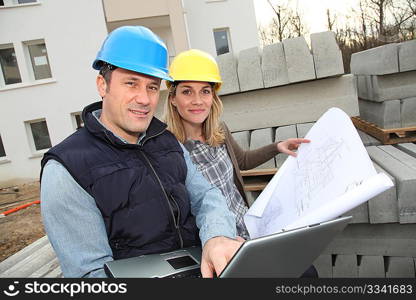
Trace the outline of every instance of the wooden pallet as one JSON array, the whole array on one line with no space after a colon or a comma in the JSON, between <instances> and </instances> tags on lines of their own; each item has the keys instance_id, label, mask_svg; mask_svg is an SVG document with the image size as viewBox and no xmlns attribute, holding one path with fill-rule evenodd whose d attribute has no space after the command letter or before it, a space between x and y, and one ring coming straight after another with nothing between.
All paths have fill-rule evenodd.
<instances>
[{"instance_id":1,"label":"wooden pallet","mask_svg":"<svg viewBox=\"0 0 416 300\"><path fill-rule=\"evenodd\" d=\"M374 137L380 141L384 144L392 144L412 142L416 142L416 127L395 128L391 129L384 129L379 127L373 123L364 120L359 117L350 117L355 127L368 134Z\"/></svg>"},{"instance_id":2,"label":"wooden pallet","mask_svg":"<svg viewBox=\"0 0 416 300\"><path fill-rule=\"evenodd\" d=\"M273 175L277 172L277 168L271 168L269 169L256 169L246 170L240 171L240 173L243 177L258 176L269 175Z\"/></svg>"},{"instance_id":3,"label":"wooden pallet","mask_svg":"<svg viewBox=\"0 0 416 300\"><path fill-rule=\"evenodd\" d=\"M242 171L240 172L243 177L244 183L244 190L247 191L262 191L266 186L273 176L277 171L276 167L271 169L255 169Z\"/></svg>"}]
</instances>

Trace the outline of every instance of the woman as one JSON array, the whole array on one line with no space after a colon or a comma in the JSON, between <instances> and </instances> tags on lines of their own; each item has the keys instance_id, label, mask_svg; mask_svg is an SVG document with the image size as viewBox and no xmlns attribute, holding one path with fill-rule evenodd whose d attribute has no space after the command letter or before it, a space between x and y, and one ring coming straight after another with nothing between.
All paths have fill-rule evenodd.
<instances>
[{"instance_id":1,"label":"woman","mask_svg":"<svg viewBox=\"0 0 416 300\"><path fill-rule=\"evenodd\" d=\"M167 82L169 93L165 109L165 120L169 129L186 148L189 152L192 160L208 181L220 189L226 199L228 207L235 214L238 235L248 240L249 235L244 223L243 217L248 209L248 204L243 187L243 181L239 171L254 168L269 160L280 152L296 156L295 150L300 144L310 140L295 138L276 143L251 151L243 151L236 142L225 124L220 122L220 116L222 112L222 103L217 94L221 84L221 78L218 66L214 58L207 53L193 49L181 53L175 57L170 67L170 76L174 79L173 83Z\"/></svg>"}]
</instances>

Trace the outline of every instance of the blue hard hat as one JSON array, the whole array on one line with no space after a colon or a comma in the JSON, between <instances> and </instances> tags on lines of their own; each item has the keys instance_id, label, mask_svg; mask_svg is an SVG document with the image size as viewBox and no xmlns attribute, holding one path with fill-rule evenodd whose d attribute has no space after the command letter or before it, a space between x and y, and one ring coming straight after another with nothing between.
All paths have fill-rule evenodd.
<instances>
[{"instance_id":1,"label":"blue hard hat","mask_svg":"<svg viewBox=\"0 0 416 300\"><path fill-rule=\"evenodd\" d=\"M99 71L104 62L125 69L145 74L166 80L173 81L168 74L168 53L167 48L163 41L148 28L141 26L123 26L116 29L109 34L105 40L93 63L92 67Z\"/></svg>"}]
</instances>

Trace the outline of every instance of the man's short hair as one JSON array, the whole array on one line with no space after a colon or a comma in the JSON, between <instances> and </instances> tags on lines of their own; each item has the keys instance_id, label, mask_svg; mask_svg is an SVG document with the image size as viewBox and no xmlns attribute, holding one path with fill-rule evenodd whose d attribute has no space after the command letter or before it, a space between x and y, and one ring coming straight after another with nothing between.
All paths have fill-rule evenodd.
<instances>
[{"instance_id":1,"label":"man's short hair","mask_svg":"<svg viewBox=\"0 0 416 300\"><path fill-rule=\"evenodd\" d=\"M111 64L104 62L103 63L99 71L99 74L103 76L108 86L110 84L112 71L114 71L117 67Z\"/></svg>"}]
</instances>

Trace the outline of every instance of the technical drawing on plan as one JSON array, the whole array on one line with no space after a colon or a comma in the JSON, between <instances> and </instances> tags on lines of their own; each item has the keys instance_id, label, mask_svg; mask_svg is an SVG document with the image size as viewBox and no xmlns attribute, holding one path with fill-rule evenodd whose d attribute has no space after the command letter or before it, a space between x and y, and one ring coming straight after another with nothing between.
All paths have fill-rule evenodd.
<instances>
[{"instance_id":1,"label":"technical drawing on plan","mask_svg":"<svg viewBox=\"0 0 416 300\"><path fill-rule=\"evenodd\" d=\"M312 202L316 197L335 177L333 170L336 160L341 159L344 151L347 146L342 138L337 139L333 137L330 137L317 147L300 155L294 170L295 186L294 184L295 192L294 192L297 211L297 215L300 216L306 209L310 208Z\"/></svg>"},{"instance_id":2,"label":"technical drawing on plan","mask_svg":"<svg viewBox=\"0 0 416 300\"><path fill-rule=\"evenodd\" d=\"M244 218L247 227L252 238L274 233L284 229L286 230L330 220L343 214L393 185L392 181L383 173L377 174L360 138L348 115L339 109L333 107L321 117L311 129L306 136L311 142L300 146L297 152L297 157L289 157L280 168L246 214Z\"/></svg>"}]
</instances>

